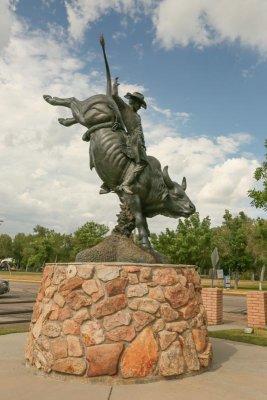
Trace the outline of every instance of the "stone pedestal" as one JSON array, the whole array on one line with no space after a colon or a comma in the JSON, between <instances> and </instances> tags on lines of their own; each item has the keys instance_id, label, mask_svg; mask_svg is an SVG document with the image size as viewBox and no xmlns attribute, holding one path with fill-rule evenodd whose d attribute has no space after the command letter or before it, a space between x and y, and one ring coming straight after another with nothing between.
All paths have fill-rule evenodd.
<instances>
[{"instance_id":1,"label":"stone pedestal","mask_svg":"<svg viewBox=\"0 0 267 400\"><path fill-rule=\"evenodd\" d=\"M93 380L98 376L116 382L134 379L134 381L164 377L171 377L200 371L209 366L212 358L212 350L207 335L207 319L201 296L200 278L193 266L178 265L109 263L93 264L77 263L73 264L46 264L40 290L34 308L26 349L26 359L28 364L48 373L54 372L67 375L74 375Z\"/></svg>"}]
</instances>

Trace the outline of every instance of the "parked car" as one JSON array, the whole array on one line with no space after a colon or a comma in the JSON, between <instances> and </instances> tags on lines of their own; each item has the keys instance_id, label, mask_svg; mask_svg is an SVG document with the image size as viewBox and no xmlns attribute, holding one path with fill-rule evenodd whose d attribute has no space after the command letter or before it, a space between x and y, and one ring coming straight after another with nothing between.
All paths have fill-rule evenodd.
<instances>
[{"instance_id":1,"label":"parked car","mask_svg":"<svg viewBox=\"0 0 267 400\"><path fill-rule=\"evenodd\" d=\"M0 270L8 271L9 269L9 264L4 262L1 262L0 265Z\"/></svg>"},{"instance_id":2,"label":"parked car","mask_svg":"<svg viewBox=\"0 0 267 400\"><path fill-rule=\"evenodd\" d=\"M9 281L2 279L0 279L0 295L4 294L10 291L9 282Z\"/></svg>"}]
</instances>

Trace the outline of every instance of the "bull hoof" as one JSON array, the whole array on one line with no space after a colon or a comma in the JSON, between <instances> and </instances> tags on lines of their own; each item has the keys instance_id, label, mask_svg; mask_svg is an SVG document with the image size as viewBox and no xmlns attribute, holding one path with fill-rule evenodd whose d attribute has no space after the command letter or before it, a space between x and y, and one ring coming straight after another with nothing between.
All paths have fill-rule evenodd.
<instances>
[{"instance_id":1,"label":"bull hoof","mask_svg":"<svg viewBox=\"0 0 267 400\"><path fill-rule=\"evenodd\" d=\"M58 118L58 121L61 125L66 126L66 122L64 118Z\"/></svg>"},{"instance_id":2,"label":"bull hoof","mask_svg":"<svg viewBox=\"0 0 267 400\"><path fill-rule=\"evenodd\" d=\"M99 194L106 194L110 193L110 190L108 190L101 188L99 192Z\"/></svg>"},{"instance_id":3,"label":"bull hoof","mask_svg":"<svg viewBox=\"0 0 267 400\"><path fill-rule=\"evenodd\" d=\"M56 101L55 100L52 96L48 95L43 95L44 100L50 104L52 105L56 105Z\"/></svg>"}]
</instances>

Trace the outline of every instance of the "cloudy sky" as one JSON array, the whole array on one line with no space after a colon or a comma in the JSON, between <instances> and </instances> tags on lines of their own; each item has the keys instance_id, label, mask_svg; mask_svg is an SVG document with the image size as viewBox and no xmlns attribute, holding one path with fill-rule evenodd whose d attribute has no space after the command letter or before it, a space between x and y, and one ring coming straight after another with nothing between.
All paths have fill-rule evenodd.
<instances>
[{"instance_id":1,"label":"cloudy sky","mask_svg":"<svg viewBox=\"0 0 267 400\"><path fill-rule=\"evenodd\" d=\"M0 146L0 219L4 220L0 228L1 233L31 232L34 226L39 224L61 232L72 232L90 219L114 227L119 207L115 194L99 195L100 179L88 166L88 144L82 141L83 127L76 125L66 128L57 123L57 117L71 117L69 109L49 106L41 97L45 93L61 97L74 96L81 100L105 91L105 72L98 36L104 32L112 76L120 77L120 94L136 90L144 92L149 108L141 112L148 153L157 157L163 166L168 165L172 179L181 182L183 175L187 177L189 196L195 204L202 218L209 215L214 226L220 224L226 207L234 214L242 210L252 217L263 216L261 212L250 207L246 191L254 186L253 171L263 161L267 124L267 28L267 0L34 0L0 0L0 119L1 123ZM159 232L167 227L175 228L178 221L162 217L154 217L149 223L151 231Z\"/></svg>"}]
</instances>

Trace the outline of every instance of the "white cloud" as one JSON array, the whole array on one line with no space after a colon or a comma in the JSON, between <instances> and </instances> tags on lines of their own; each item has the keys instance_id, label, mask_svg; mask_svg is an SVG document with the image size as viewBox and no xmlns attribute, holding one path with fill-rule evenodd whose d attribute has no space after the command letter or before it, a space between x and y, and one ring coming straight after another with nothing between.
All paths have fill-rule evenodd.
<instances>
[{"instance_id":1,"label":"white cloud","mask_svg":"<svg viewBox=\"0 0 267 400\"><path fill-rule=\"evenodd\" d=\"M112 36L112 37L115 41L121 39L121 38L125 38L127 36L125 32L117 32L119 31L115 32Z\"/></svg>"},{"instance_id":2,"label":"white cloud","mask_svg":"<svg viewBox=\"0 0 267 400\"><path fill-rule=\"evenodd\" d=\"M90 27L91 24L96 22L101 16L108 14L112 10L118 13L124 14L135 20L140 16L142 10L142 14L153 2L152 0L141 0L138 2L134 0L89 0L91 1L83 0L66 0L65 3L69 24L69 31L71 36L76 40L82 39L86 29ZM123 22L123 23L125 27L125 22Z\"/></svg>"},{"instance_id":3,"label":"white cloud","mask_svg":"<svg viewBox=\"0 0 267 400\"><path fill-rule=\"evenodd\" d=\"M189 1L185 0L162 0L154 14L153 19L156 30L156 38L164 48L169 49L176 45L186 46L192 44L200 48L213 45L227 41L231 43L238 41L242 45L257 49L261 53L266 54L267 48L267 33L266 29L267 21L267 2L264 0L216 0L193 0Z\"/></svg>"},{"instance_id":4,"label":"white cloud","mask_svg":"<svg viewBox=\"0 0 267 400\"><path fill-rule=\"evenodd\" d=\"M1 0L0 3L0 53L4 47L8 44L10 38L11 32L11 28L13 19L13 15L12 12L15 8L16 1L6 0Z\"/></svg>"},{"instance_id":5,"label":"white cloud","mask_svg":"<svg viewBox=\"0 0 267 400\"><path fill-rule=\"evenodd\" d=\"M144 55L144 50L143 45L142 43L138 43L134 45L133 48L135 51L139 60L142 60Z\"/></svg>"},{"instance_id":6,"label":"white cloud","mask_svg":"<svg viewBox=\"0 0 267 400\"><path fill-rule=\"evenodd\" d=\"M160 0L142 0L138 1L132 0L65 0L69 24L69 31L72 38L76 40L81 40L85 32L92 24L111 11L116 12L137 22L145 16L151 18L155 31L155 41L166 49L170 49L177 45L186 47L191 44L199 48L215 45L225 42L233 43L237 42L244 46L248 46L257 50L265 56L267 49L267 4L266 0L193 0Z\"/></svg>"},{"instance_id":7,"label":"white cloud","mask_svg":"<svg viewBox=\"0 0 267 400\"><path fill-rule=\"evenodd\" d=\"M0 111L1 126L0 149L1 213L5 222L3 228L12 233L19 231L31 231L33 226L38 223L65 231L70 231L88 220L88 209L92 219L100 217L109 225L113 215L111 211L97 217L99 209L104 209L104 199L98 199L98 195L92 196L92 193L97 194L100 181L95 173L90 173L88 166L88 147L81 139L84 128L80 126L65 128L58 124L57 117L71 116L70 110L50 106L41 98L44 93L65 97L74 95L78 98L83 99L95 93L103 92L105 85L102 77L92 74L84 75L79 71L84 65L70 53L66 45L57 41L53 35L48 32L28 32L27 27L14 20L9 46L4 49L3 56L0 60L0 78L1 82L0 93L2 99Z\"/></svg>"},{"instance_id":8,"label":"white cloud","mask_svg":"<svg viewBox=\"0 0 267 400\"><path fill-rule=\"evenodd\" d=\"M149 105L149 109L150 108L163 116L169 120L176 120L180 121L184 124L189 121L190 118L192 114L187 112L181 111L173 111L170 109L162 108L158 106L153 98L148 98Z\"/></svg>"}]
</instances>

